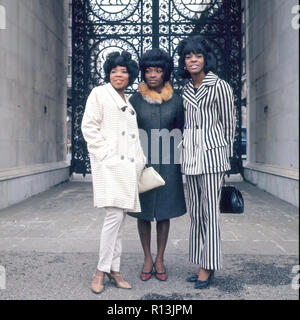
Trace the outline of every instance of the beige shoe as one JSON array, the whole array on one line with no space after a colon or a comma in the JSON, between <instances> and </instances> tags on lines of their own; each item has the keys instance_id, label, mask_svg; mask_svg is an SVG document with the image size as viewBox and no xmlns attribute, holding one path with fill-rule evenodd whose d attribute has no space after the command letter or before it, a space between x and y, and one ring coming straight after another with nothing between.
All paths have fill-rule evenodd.
<instances>
[{"instance_id":1,"label":"beige shoe","mask_svg":"<svg viewBox=\"0 0 300 320\"><path fill-rule=\"evenodd\" d=\"M115 273L110 272L112 273L106 273L108 277L110 280L114 280L115 284L118 288L126 289L130 289L132 288L131 286L128 282L124 280L122 276L119 272L113 272Z\"/></svg>"},{"instance_id":2,"label":"beige shoe","mask_svg":"<svg viewBox=\"0 0 300 320\"><path fill-rule=\"evenodd\" d=\"M103 273L102 275L98 275L94 274L93 277L91 288L92 291L97 294L101 293L104 289L104 278L105 274Z\"/></svg>"}]
</instances>

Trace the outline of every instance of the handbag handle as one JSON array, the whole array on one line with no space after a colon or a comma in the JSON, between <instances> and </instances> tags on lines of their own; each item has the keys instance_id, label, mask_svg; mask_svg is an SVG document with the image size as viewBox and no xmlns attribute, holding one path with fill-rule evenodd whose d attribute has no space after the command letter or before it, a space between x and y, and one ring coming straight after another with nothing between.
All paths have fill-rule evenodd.
<instances>
[{"instance_id":1,"label":"handbag handle","mask_svg":"<svg viewBox=\"0 0 300 320\"><path fill-rule=\"evenodd\" d=\"M227 175L226 172L223 176L222 182L222 186L227 186L225 179L226 174L229 179L230 175L229 172Z\"/></svg>"}]
</instances>

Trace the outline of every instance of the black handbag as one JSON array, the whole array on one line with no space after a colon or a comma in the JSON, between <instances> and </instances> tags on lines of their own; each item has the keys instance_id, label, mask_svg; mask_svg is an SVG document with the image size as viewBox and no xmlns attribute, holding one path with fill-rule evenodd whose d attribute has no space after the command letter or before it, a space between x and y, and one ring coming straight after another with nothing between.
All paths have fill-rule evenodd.
<instances>
[{"instance_id":1,"label":"black handbag","mask_svg":"<svg viewBox=\"0 0 300 320\"><path fill-rule=\"evenodd\" d=\"M241 193L236 187L232 186L228 186L224 185L226 186L222 186L221 192L220 205L220 209L221 213L243 213L244 211L244 200Z\"/></svg>"}]
</instances>

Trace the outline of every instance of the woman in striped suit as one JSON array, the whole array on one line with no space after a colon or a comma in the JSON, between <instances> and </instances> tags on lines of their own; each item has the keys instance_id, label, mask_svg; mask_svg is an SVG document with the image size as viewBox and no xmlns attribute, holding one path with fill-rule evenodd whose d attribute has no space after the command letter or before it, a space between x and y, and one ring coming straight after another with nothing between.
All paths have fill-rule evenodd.
<instances>
[{"instance_id":1,"label":"woman in striped suit","mask_svg":"<svg viewBox=\"0 0 300 320\"><path fill-rule=\"evenodd\" d=\"M179 59L179 73L183 79L191 79L183 88L183 99L185 115L185 123L182 146L182 173L186 175L187 185L187 204L191 220L189 246L189 261L199 265L198 273L187 278L187 282L194 282L197 290L208 286L215 270L219 270L222 265L219 204L221 185L225 171L230 170L229 156L232 156L235 130L235 113L233 92L229 84L210 71L208 63L210 58L208 54L209 49L204 39L200 36L194 36L181 42L178 47Z\"/></svg>"}]
</instances>

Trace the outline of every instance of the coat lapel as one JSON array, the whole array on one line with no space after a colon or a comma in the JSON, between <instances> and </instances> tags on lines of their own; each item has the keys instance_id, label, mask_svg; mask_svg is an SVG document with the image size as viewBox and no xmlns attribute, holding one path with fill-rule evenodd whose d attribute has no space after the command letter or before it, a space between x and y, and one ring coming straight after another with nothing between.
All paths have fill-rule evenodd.
<instances>
[{"instance_id":1,"label":"coat lapel","mask_svg":"<svg viewBox=\"0 0 300 320\"><path fill-rule=\"evenodd\" d=\"M194 107L197 108L198 108L198 104L195 96L193 83L191 81L187 83L183 92L182 98L185 100Z\"/></svg>"},{"instance_id":2,"label":"coat lapel","mask_svg":"<svg viewBox=\"0 0 300 320\"><path fill-rule=\"evenodd\" d=\"M110 83L109 83L105 85L106 89L111 96L114 100L118 108L121 110L125 107L131 108L130 103L129 105L128 101L126 97L126 102L125 102L113 87Z\"/></svg>"},{"instance_id":3,"label":"coat lapel","mask_svg":"<svg viewBox=\"0 0 300 320\"><path fill-rule=\"evenodd\" d=\"M132 115L135 115L135 111L134 109L128 100L127 96L125 95L126 102L125 102L113 87L110 83L109 83L105 85L105 86L109 94L111 95L115 102L118 108L123 111L124 111L127 109L128 112L129 110Z\"/></svg>"},{"instance_id":4,"label":"coat lapel","mask_svg":"<svg viewBox=\"0 0 300 320\"><path fill-rule=\"evenodd\" d=\"M196 92L196 94L194 89L193 82L191 81L187 84L184 91L183 98L187 100L190 104L197 108L198 108L201 101L208 93L208 89L210 86L214 86L217 80L218 80L218 76L213 73L214 72L209 72L204 79L202 83Z\"/></svg>"},{"instance_id":5,"label":"coat lapel","mask_svg":"<svg viewBox=\"0 0 300 320\"><path fill-rule=\"evenodd\" d=\"M201 85L196 92L196 100L198 104L199 104L202 99L207 95L208 91L207 87L202 83Z\"/></svg>"},{"instance_id":6,"label":"coat lapel","mask_svg":"<svg viewBox=\"0 0 300 320\"><path fill-rule=\"evenodd\" d=\"M208 90L210 86L214 86L218 78L214 73L210 71L206 76L198 89L196 93L196 99L199 106L200 101L207 95L209 90Z\"/></svg>"}]
</instances>

